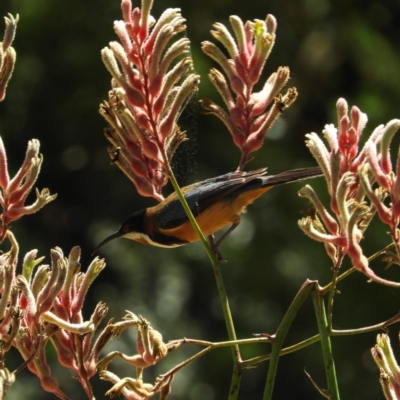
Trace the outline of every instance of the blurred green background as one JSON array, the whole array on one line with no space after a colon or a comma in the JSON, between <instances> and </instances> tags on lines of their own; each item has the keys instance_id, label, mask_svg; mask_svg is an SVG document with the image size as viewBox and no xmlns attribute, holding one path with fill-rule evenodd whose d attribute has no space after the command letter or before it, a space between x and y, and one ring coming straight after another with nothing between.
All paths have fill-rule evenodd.
<instances>
[{"instance_id":1,"label":"blurred green background","mask_svg":"<svg viewBox=\"0 0 400 400\"><path fill-rule=\"evenodd\" d=\"M103 130L106 125L98 113L98 104L107 97L111 78L100 60L100 50L116 37L113 31L113 21L121 18L119 0L58 1L54 0L0 0L0 15L20 13L16 39L17 65L4 102L0 104L0 133L6 145L10 169L14 174L22 163L28 139L40 139L44 162L37 187L48 187L59 197L39 213L14 223L13 229L20 244L21 256L34 247L48 259L50 248L60 246L67 254L73 245L81 245L83 270L90 263L92 250L99 241L117 228L132 211L154 204L154 200L140 198L131 184L109 160ZM342 96L370 116L364 138L378 125L400 116L400 52L400 1L344 1L312 0L302 1L156 0L152 14L157 18L166 7L180 7L187 22L196 71L202 76L198 97L221 101L206 77L213 64L200 50L200 41L211 40L210 30L214 22L228 23L228 15L237 14L243 19L264 19L268 12L278 19L277 41L265 69L264 80L281 65L288 65L292 71L289 86L297 86L299 98L277 123L247 169L268 166L271 173L316 164L304 144L304 134L314 131L320 133L326 123L336 123L335 102ZM250 207L240 226L220 248L228 262L222 266L239 339L248 338L254 333L273 333L302 283L308 278L327 284L331 275L330 262L321 245L305 237L296 225L308 203L297 196L300 183L275 189ZM121 318L127 309L146 318L169 340L186 337L221 342L227 337L211 266L200 244L170 250L152 248L125 240L117 240L100 251L108 265L90 290L85 307L85 317L89 318L96 302L105 301L110 309L108 317ZM188 183L234 170L239 162L239 154L224 126L215 117L205 116L194 102L187 117L192 142L181 161L180 180ZM400 307L400 291L371 284L360 274L355 274L338 286L341 294L336 297L333 322L336 329L356 328L380 322L393 316ZM369 355L377 332L363 335L333 338L333 346L342 399L382 399L377 369ZM229 348L210 353L178 373L174 381L171 399L214 400L227 398L232 367ZM283 357L280 361L274 395L275 399L321 399L305 374L305 369L321 387L326 387L319 343L300 352ZM9 395L10 399L53 399L52 395L43 392L36 377L23 370ZM289 345L315 334L317 327L310 299L300 312L285 343ZM261 399L268 367L266 363L244 372L240 399ZM64 391L73 399L85 399L84 394L71 372L58 367L53 353L49 351L49 361ZM144 374L148 382L200 349L184 346ZM364 242L366 254L370 255L388 243L387 229L376 221L367 232ZM134 355L136 333L132 330L110 344L106 351L118 350ZM397 266L385 271L383 262L372 265L380 276L400 281ZM269 352L269 345L243 347L243 358L251 357ZM134 375L134 369L117 361L109 368L121 377ZM110 384L93 379L97 399L102 399ZM17 352L5 360L11 370L22 362ZM397 325L389 329L395 350L398 355ZM313 185L326 200L324 182L313 181Z\"/></svg>"}]
</instances>

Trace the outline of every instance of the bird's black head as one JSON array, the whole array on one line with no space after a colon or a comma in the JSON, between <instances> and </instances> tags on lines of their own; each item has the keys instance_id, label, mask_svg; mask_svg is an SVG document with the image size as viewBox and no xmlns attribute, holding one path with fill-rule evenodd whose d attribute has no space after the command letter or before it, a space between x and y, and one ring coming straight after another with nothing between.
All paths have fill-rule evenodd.
<instances>
[{"instance_id":1,"label":"bird's black head","mask_svg":"<svg viewBox=\"0 0 400 400\"><path fill-rule=\"evenodd\" d=\"M141 241L140 239L145 235L144 228L144 220L146 213L146 209L142 209L130 215L122 224L118 230L106 238L97 246L93 252L94 253L100 249L103 246L112 240L117 238L124 237L128 238L128 239Z\"/></svg>"}]
</instances>

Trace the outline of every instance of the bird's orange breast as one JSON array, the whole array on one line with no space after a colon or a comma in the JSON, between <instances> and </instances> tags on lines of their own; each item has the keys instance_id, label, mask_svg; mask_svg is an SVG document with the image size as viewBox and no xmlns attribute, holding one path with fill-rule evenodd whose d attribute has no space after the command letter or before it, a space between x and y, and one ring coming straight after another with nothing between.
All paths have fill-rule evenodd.
<instances>
[{"instance_id":1,"label":"bird's orange breast","mask_svg":"<svg viewBox=\"0 0 400 400\"><path fill-rule=\"evenodd\" d=\"M239 223L240 219L240 214L245 211L246 206L250 204L264 193L270 189L270 187L264 187L239 194L235 199L223 199L208 208L195 217L198 224L201 230L205 236L211 235L226 226ZM186 241L189 243L199 240L199 238L188 219L185 223L178 227L170 229L159 229L160 233L178 238Z\"/></svg>"}]
</instances>

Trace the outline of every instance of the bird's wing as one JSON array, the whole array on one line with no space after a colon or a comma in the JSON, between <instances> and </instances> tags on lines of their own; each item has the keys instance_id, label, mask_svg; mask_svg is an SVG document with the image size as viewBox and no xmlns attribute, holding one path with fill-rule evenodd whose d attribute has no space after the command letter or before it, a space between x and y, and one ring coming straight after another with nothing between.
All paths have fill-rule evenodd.
<instances>
[{"instance_id":1,"label":"bird's wing","mask_svg":"<svg viewBox=\"0 0 400 400\"><path fill-rule=\"evenodd\" d=\"M192 190L187 191L184 195L191 211L195 217L206 209L220 200L227 197L231 193L250 181L254 179L258 178L266 173L266 168L246 173L242 172L225 174L217 177L209 179L193 186ZM172 194L169 198L170 200L167 206L162 207L158 213L157 218L157 226L163 229L173 229L185 223L188 219L186 214L176 194Z\"/></svg>"}]
</instances>

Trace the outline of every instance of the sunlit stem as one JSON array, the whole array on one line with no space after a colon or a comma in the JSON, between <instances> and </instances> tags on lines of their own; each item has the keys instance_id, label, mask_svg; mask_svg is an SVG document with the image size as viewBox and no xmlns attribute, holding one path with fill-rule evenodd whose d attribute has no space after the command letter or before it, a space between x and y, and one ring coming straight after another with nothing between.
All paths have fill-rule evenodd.
<instances>
[{"instance_id":1,"label":"sunlit stem","mask_svg":"<svg viewBox=\"0 0 400 400\"><path fill-rule=\"evenodd\" d=\"M389 319L374 325L360 328L336 330L331 330L331 336L340 336L355 335L373 332L376 331L380 331L400 321L400 312ZM302 349L314 344L320 341L320 333L293 345L283 348L280 353L280 357ZM271 359L271 353L270 353L256 357L243 361L241 365L243 369L250 368L259 363L267 361ZM247 344L253 343L248 339L243 339L240 344ZM230 344L235 342L221 342L215 345L219 347L228 343ZM212 344L206 341L204 345L210 346Z\"/></svg>"},{"instance_id":2,"label":"sunlit stem","mask_svg":"<svg viewBox=\"0 0 400 400\"><path fill-rule=\"evenodd\" d=\"M216 280L219 295L229 338L230 341L235 341L237 339L232 316L230 309L228 297L226 291L221 269L220 264L214 252L207 241L189 207L184 196L181 191L171 168L169 164L167 163L168 172L170 180L185 211L193 227L200 239L210 259ZM234 366L233 370L230 390L228 399L233 400L237 399L241 378L240 364L241 362L240 350L238 345L234 345L232 348L232 354Z\"/></svg>"},{"instance_id":3,"label":"sunlit stem","mask_svg":"<svg viewBox=\"0 0 400 400\"><path fill-rule=\"evenodd\" d=\"M282 349L281 350L279 355L282 356L286 355L307 347L318 342L320 339L320 335L318 334L314 336L307 339L303 341L287 347ZM255 357L251 359L246 360L242 362L242 369L253 367L255 364L266 361L271 359L272 353L267 354L262 356Z\"/></svg>"},{"instance_id":4,"label":"sunlit stem","mask_svg":"<svg viewBox=\"0 0 400 400\"><path fill-rule=\"evenodd\" d=\"M325 307L325 303L319 291L318 284L315 283L314 289L311 293L315 310L320 337L325 370L327 381L329 397L332 400L339 400L340 398L335 367L330 337L329 327Z\"/></svg>"},{"instance_id":5,"label":"sunlit stem","mask_svg":"<svg viewBox=\"0 0 400 400\"><path fill-rule=\"evenodd\" d=\"M328 319L328 330L330 333L332 326L332 318L333 310L334 296L336 291L336 287L338 280L339 269L341 265L343 259L343 255L341 249L339 249L338 253L339 253L336 264L333 269L333 273L331 285L329 293L328 302L328 307L327 311Z\"/></svg>"},{"instance_id":6,"label":"sunlit stem","mask_svg":"<svg viewBox=\"0 0 400 400\"><path fill-rule=\"evenodd\" d=\"M302 286L290 306L282 320L274 337L274 338L268 372L264 393L263 400L271 400L279 358L281 354L283 342L290 327L301 306L308 297L315 285L314 282L307 280Z\"/></svg>"}]
</instances>

